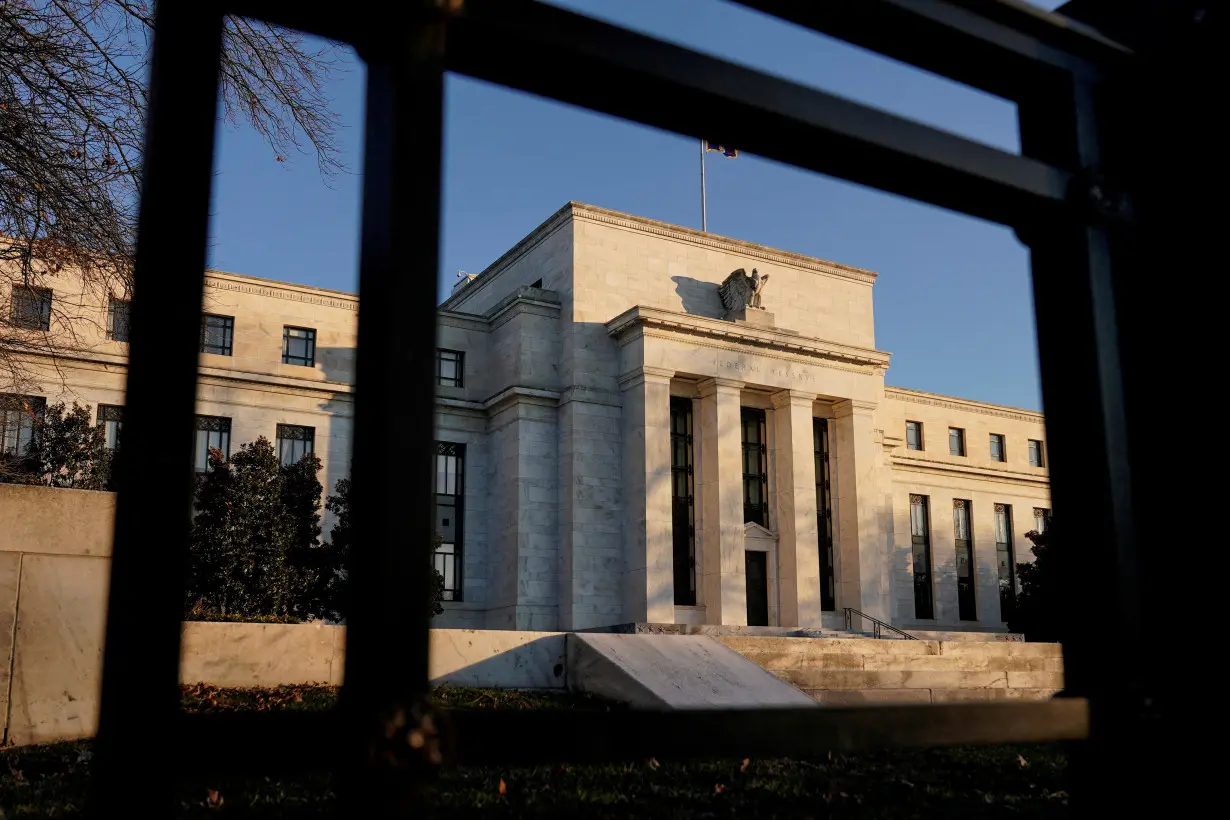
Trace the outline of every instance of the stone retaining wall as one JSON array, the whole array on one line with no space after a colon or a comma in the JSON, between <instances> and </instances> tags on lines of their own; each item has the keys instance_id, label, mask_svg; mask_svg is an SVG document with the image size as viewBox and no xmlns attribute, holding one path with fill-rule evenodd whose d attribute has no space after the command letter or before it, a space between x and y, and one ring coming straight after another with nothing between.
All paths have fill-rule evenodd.
<instances>
[{"instance_id":1,"label":"stone retaining wall","mask_svg":"<svg viewBox=\"0 0 1230 820\"><path fill-rule=\"evenodd\" d=\"M1049 698L1064 686L1061 646L1046 643L849 639L783 638L728 636L717 640L825 704L840 705L875 703L934 703L960 701Z\"/></svg>"}]
</instances>

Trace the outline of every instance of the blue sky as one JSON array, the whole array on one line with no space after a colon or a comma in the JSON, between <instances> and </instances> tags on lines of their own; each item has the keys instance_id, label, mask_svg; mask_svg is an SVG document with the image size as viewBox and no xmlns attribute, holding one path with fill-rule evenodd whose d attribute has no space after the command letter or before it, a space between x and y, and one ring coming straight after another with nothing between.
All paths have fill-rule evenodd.
<instances>
[{"instance_id":1,"label":"blue sky","mask_svg":"<svg viewBox=\"0 0 1230 820\"><path fill-rule=\"evenodd\" d=\"M711 153L708 160L709 231L874 270L880 274L875 289L877 347L894 353L887 383L1041 410L1026 251L1009 230L745 154L732 161ZM458 269L477 273L569 199L699 228L698 140L662 132L467 79L450 76L447 87L444 214L440 280L446 294ZM310 156L292 156L280 164L257 135L244 128L220 130L212 212L210 263L215 268L342 290L356 290L364 71L361 62L350 57L327 89L343 124L340 142L348 171L326 185ZM1018 150L1013 104L725 2L707 0L554 0L559 4L1013 151Z\"/></svg>"}]
</instances>

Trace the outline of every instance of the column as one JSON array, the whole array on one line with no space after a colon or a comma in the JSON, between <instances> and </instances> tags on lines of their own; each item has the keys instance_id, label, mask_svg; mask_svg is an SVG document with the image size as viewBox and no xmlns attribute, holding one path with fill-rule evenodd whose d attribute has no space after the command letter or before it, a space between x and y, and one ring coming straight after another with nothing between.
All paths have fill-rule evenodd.
<instances>
[{"instance_id":1,"label":"column","mask_svg":"<svg viewBox=\"0 0 1230 820\"><path fill-rule=\"evenodd\" d=\"M701 575L699 587L706 610L706 621L711 624L746 625L746 586L744 556L744 526L742 476L742 446L740 430L740 392L744 383L715 377L698 384L701 400L700 434L703 472L700 478L699 496L703 512L703 530L701 534Z\"/></svg>"},{"instance_id":2,"label":"column","mask_svg":"<svg viewBox=\"0 0 1230 820\"><path fill-rule=\"evenodd\" d=\"M887 557L880 517L880 507L883 496L877 485L877 463L880 447L875 440L874 421L875 403L858 400L845 400L833 404L836 432L836 470L838 479L837 496L834 501L839 533L839 607L852 607L880 620L890 623L889 591ZM951 506L944 514L951 519Z\"/></svg>"},{"instance_id":3,"label":"column","mask_svg":"<svg viewBox=\"0 0 1230 820\"><path fill-rule=\"evenodd\" d=\"M674 624L673 560L670 433L670 401L669 384L673 371L646 367L621 379L623 458L623 537L625 564L623 588L625 621Z\"/></svg>"},{"instance_id":4,"label":"column","mask_svg":"<svg viewBox=\"0 0 1230 820\"><path fill-rule=\"evenodd\" d=\"M813 405L817 395L793 390L783 390L772 395L774 407L776 510L779 535L778 544L778 590L780 605L779 622L781 626L821 627L820 574L813 418Z\"/></svg>"}]
</instances>

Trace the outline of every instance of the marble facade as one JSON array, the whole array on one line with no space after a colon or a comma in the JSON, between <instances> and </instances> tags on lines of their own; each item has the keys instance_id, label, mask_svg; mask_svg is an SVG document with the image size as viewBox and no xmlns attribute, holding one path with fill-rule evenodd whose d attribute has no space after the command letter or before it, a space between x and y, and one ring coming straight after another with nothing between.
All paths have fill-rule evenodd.
<instances>
[{"instance_id":1,"label":"marble facade","mask_svg":"<svg viewBox=\"0 0 1230 820\"><path fill-rule=\"evenodd\" d=\"M884 385L891 354L875 348L872 272L578 203L567 204L480 274L461 281L439 310L439 348L465 353L462 383L437 386L436 439L466 445L456 592L438 626L554 631L636 622L744 625L749 620L748 553L765 553L767 615L771 625L840 628L846 606L901 627L1001 632L996 509L1011 508L1010 544L1016 560L1026 560L1035 509L1050 508L1046 467L1030 465L1027 441L1045 442L1042 414ZM210 296L236 316L234 357L201 356L200 412L235 417L234 443L273 433L274 422L314 425L330 487L348 465L356 299L343 294L220 273L210 275ZM680 603L675 593L675 537L671 421L672 398L690 402L693 431L691 456L695 602ZM87 402L122 403L123 350L80 356L66 370L68 390ZM745 521L743 409L764 413L767 526ZM717 286L738 267L770 275L761 316L727 319ZM828 432L834 593L828 609L821 593L825 524L818 506L815 418ZM975 614L958 606L958 557L951 516L954 498L970 501ZM916 606L916 553L910 526L911 495L928 499L931 612ZM309 369L277 364L282 324L319 328L319 364ZM963 429L967 455L949 455L949 427ZM907 446L906 422L921 424L923 450ZM991 460L989 435L1004 437L1006 461Z\"/></svg>"}]
</instances>

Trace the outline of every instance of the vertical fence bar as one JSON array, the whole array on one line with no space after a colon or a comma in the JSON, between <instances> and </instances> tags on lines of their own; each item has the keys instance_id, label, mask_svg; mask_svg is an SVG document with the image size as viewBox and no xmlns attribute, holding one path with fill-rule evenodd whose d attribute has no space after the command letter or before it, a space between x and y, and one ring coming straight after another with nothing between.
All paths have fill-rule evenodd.
<instances>
[{"instance_id":1,"label":"vertical fence bar","mask_svg":"<svg viewBox=\"0 0 1230 820\"><path fill-rule=\"evenodd\" d=\"M402 816L413 805L423 767L430 765L432 728L426 707L431 539L431 469L434 456L434 389L439 239L445 19L434 11L395 14L385 29L391 34L364 50L368 66L365 155L352 503L356 547L351 555L347 647L342 707L352 759L343 785L348 817Z\"/></svg>"},{"instance_id":2,"label":"vertical fence bar","mask_svg":"<svg viewBox=\"0 0 1230 820\"><path fill-rule=\"evenodd\" d=\"M1139 595L1137 477L1130 454L1129 426L1148 423L1151 407L1130 401L1124 387L1133 362L1123 355L1121 333L1131 334L1140 320L1122 311L1117 291L1126 283L1127 262L1112 243L1116 220L1125 214L1117 182L1104 169L1098 89L1070 80L1019 103L1023 153L1079 172L1071 194L1070 220L1023 230L1023 237L1030 246L1043 394L1050 454L1054 523L1049 530L1063 573L1063 641L1066 693L1090 699L1090 740L1075 758L1078 797L1085 813L1100 812L1128 794L1114 761L1126 759L1139 738L1133 736L1145 694L1144 664L1122 662L1141 650L1142 600ZM1116 786L1103 777L1111 769L1117 769Z\"/></svg>"},{"instance_id":3,"label":"vertical fence bar","mask_svg":"<svg viewBox=\"0 0 1230 820\"><path fill-rule=\"evenodd\" d=\"M123 447L115 469L118 492L101 691L97 758L93 783L93 807L100 816L170 817L174 782L171 733L177 722L181 625L184 601L184 562L190 524L192 485L192 436L216 115L222 18L213 3L157 3L135 266ZM132 768L139 767L141 787L133 788Z\"/></svg>"}]
</instances>

